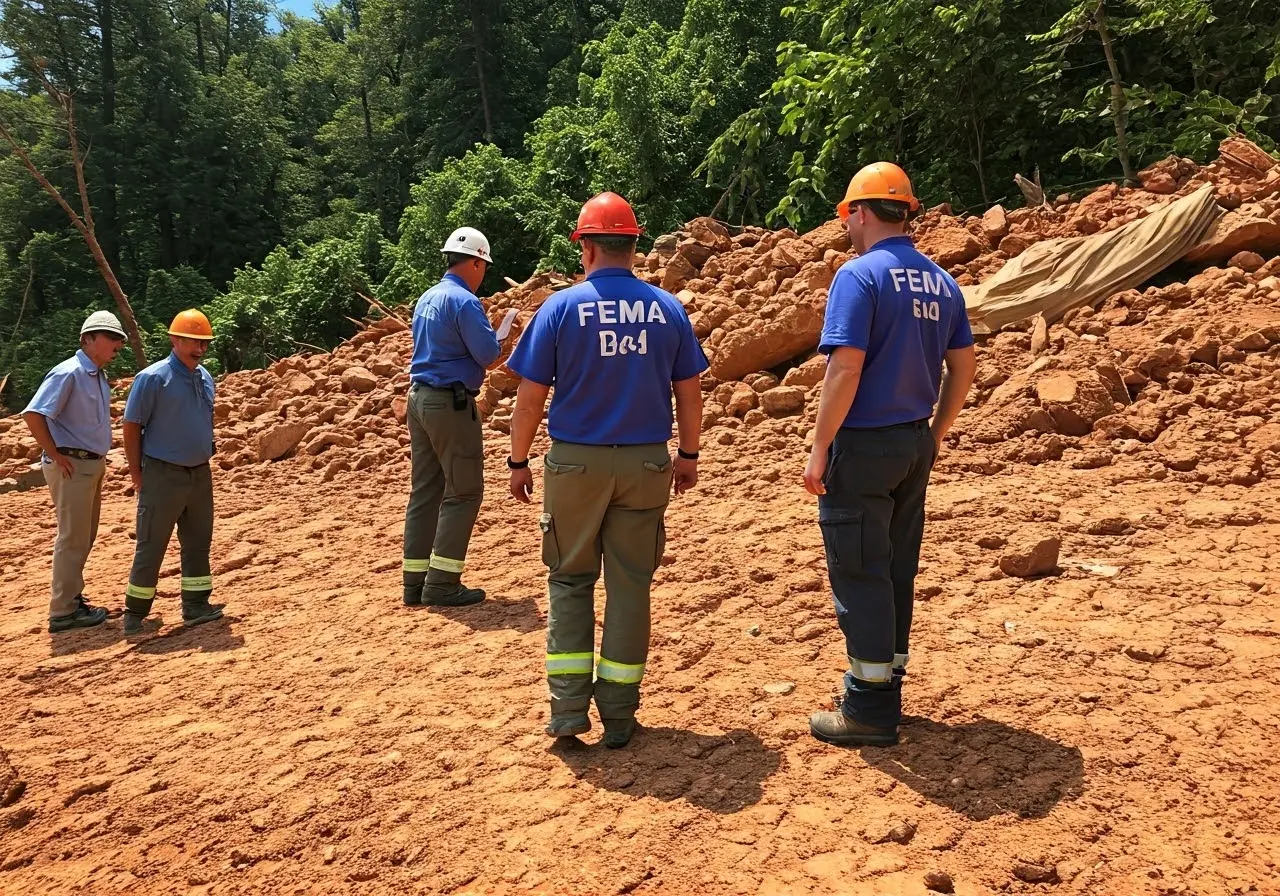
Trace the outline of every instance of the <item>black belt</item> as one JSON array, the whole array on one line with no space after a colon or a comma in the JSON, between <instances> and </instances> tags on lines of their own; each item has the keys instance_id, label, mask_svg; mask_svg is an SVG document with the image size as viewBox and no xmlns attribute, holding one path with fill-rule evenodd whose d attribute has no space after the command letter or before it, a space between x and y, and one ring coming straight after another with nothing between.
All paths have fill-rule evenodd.
<instances>
[{"instance_id":1,"label":"black belt","mask_svg":"<svg viewBox=\"0 0 1280 896\"><path fill-rule=\"evenodd\" d=\"M460 390L473 397L479 397L480 391L468 389L460 383L453 383L443 386L438 386L428 383L415 381L412 385L411 389L420 387L442 392L451 393L456 390Z\"/></svg>"},{"instance_id":2,"label":"black belt","mask_svg":"<svg viewBox=\"0 0 1280 896\"><path fill-rule=\"evenodd\" d=\"M58 453L66 456L84 460L100 460L104 456L84 449L61 447L56 448Z\"/></svg>"}]
</instances>

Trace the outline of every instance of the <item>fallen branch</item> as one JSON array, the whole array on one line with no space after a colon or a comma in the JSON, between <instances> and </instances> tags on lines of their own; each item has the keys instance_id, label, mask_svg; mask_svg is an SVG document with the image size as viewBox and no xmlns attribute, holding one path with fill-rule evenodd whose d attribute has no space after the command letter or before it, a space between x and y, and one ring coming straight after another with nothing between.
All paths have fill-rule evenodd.
<instances>
[{"instance_id":1,"label":"fallen branch","mask_svg":"<svg viewBox=\"0 0 1280 896\"><path fill-rule=\"evenodd\" d=\"M373 307L375 307L382 311L387 316L395 319L403 323L407 323L403 319L387 307L377 300L360 292L356 293Z\"/></svg>"}]
</instances>

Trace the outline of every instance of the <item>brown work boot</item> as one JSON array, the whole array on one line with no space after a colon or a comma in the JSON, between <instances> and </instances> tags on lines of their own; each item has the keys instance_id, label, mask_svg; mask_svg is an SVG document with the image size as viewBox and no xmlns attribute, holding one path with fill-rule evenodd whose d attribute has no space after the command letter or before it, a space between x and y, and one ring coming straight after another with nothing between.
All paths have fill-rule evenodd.
<instances>
[{"instance_id":1,"label":"brown work boot","mask_svg":"<svg viewBox=\"0 0 1280 896\"><path fill-rule=\"evenodd\" d=\"M810 718L810 731L815 738L826 743L841 746L895 746L898 742L898 731L896 727L888 728L877 727L864 724L852 719L841 711L813 713Z\"/></svg>"}]
</instances>

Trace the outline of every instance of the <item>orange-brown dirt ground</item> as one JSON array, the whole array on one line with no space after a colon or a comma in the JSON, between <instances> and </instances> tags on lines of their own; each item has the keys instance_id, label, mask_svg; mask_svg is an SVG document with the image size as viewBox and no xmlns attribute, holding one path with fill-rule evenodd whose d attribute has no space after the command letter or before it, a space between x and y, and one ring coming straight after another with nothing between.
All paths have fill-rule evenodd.
<instances>
[{"instance_id":1,"label":"orange-brown dirt ground","mask_svg":"<svg viewBox=\"0 0 1280 896\"><path fill-rule=\"evenodd\" d=\"M336 351L221 381L214 550L215 600L228 604L225 620L188 630L177 624L177 545L172 543L148 637L130 644L117 617L96 629L52 637L45 632L53 518L44 489L0 496L0 894L458 893L890 894L977 893L1280 894L1280 333L1280 265L1261 245L1220 267L1185 268L1044 327L1019 326L980 340L980 380L938 465L930 492L902 741L895 749L838 750L808 736L807 714L829 706L846 661L827 590L815 501L799 485L818 389L810 341L770 370L708 379L701 484L669 509L667 551L653 590L653 644L635 741L625 750L604 750L597 729L569 748L545 738L544 627L547 610L536 513L505 494L511 377L495 373L485 391L488 492L468 558L467 581L490 591L487 603L469 609L406 609L400 604L400 544L408 474L401 393L407 337L392 321ZM132 556L133 501L118 465L109 478L99 539L86 570L90 600L118 609ZM682 299L705 320L723 300L756 322L705 333L714 364L726 366L720 346L789 312L743 298L847 258L847 247L819 245L777 283L729 283L713 302L695 287ZM1086 202L1041 210L1040 230L972 262L978 280L1029 243L1088 220ZM1136 208L1194 188L1195 174L1175 159L1152 190L1110 191L1098 201ZM1061 544L1045 575L1027 576L1031 546L1047 538ZM1266 198L1253 214L1280 229L1280 203ZM983 229L954 219L938 225L979 235ZM1251 192L1218 171L1227 192Z\"/></svg>"}]
</instances>

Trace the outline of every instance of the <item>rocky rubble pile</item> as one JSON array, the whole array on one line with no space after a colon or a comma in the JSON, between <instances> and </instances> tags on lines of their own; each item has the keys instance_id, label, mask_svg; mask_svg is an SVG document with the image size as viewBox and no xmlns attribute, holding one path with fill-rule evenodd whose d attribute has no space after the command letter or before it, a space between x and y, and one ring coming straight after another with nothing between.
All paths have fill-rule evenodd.
<instances>
[{"instance_id":1,"label":"rocky rubble pile","mask_svg":"<svg viewBox=\"0 0 1280 896\"><path fill-rule=\"evenodd\" d=\"M1203 168L1185 159L1167 159L1141 173L1142 189L1103 185L1076 203L1063 196L1051 205L1008 211L998 205L980 216L956 217L946 205L927 211L915 224L916 243L963 284L979 282L1037 241L1119 228L1210 182L1227 212L1208 241L1162 277L1170 282L1115 294L1095 308L1078 308L1050 327L1041 318L1010 326L980 342L978 383L954 438L959 449L944 462L960 470L990 471L1008 463L1040 463L1067 458L1077 466L1106 466L1123 456L1150 462L1150 473L1251 483L1278 461L1280 266L1280 163L1246 140L1224 141L1219 160ZM811 431L825 366L815 354L830 282L853 253L841 222L832 221L808 233L730 227L701 217L676 233L660 237L635 267L639 276L674 293L686 309L713 366L703 379L706 401L703 424L712 443L773 451ZM220 383L215 411L218 439L217 465L226 470L285 461L326 478L406 460L408 439L404 418L411 338L403 321L387 316L329 353L284 358L267 369L229 374ZM519 309L517 332L565 280L542 273L487 300L495 325L509 308ZM491 432L508 433L517 377L502 366L488 376L477 405ZM0 479L22 472L40 453L17 417L0 421ZM122 486L127 479L119 465L113 474Z\"/></svg>"}]
</instances>

